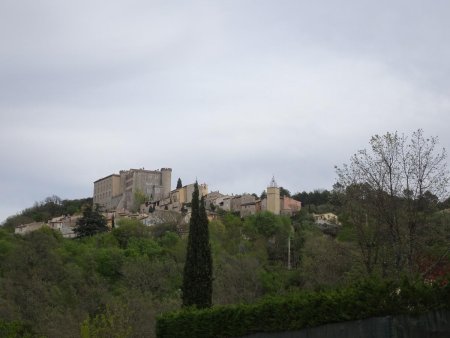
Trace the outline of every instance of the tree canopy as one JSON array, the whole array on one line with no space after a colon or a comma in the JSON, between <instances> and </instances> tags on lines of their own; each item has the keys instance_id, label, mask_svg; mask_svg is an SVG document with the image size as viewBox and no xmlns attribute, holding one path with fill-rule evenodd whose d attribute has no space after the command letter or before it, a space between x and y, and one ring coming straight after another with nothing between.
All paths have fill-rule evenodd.
<instances>
[{"instance_id":1,"label":"tree canopy","mask_svg":"<svg viewBox=\"0 0 450 338\"><path fill-rule=\"evenodd\" d=\"M77 235L77 237L81 237L92 236L98 233L104 232L109 230L107 226L107 221L105 217L100 213L98 205L93 209L91 205L87 205L83 211L83 215L77 222L77 227L73 230Z\"/></svg>"}]
</instances>

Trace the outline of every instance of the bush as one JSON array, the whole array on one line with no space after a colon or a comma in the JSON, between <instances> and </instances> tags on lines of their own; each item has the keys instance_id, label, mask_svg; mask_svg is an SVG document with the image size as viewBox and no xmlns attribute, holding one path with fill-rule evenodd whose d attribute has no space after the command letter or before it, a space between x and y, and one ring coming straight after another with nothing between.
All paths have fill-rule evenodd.
<instances>
[{"instance_id":1,"label":"bush","mask_svg":"<svg viewBox=\"0 0 450 338\"><path fill-rule=\"evenodd\" d=\"M6 338L30 338L34 336L30 327L18 321L7 322L0 319L0 336Z\"/></svg>"},{"instance_id":2,"label":"bush","mask_svg":"<svg viewBox=\"0 0 450 338\"><path fill-rule=\"evenodd\" d=\"M241 336L258 332L289 331L322 325L328 323L362 319L377 316L401 314L416 314L426 312L433 309L450 309L450 286L441 287L437 285L428 285L406 281L402 283L382 282L369 280L344 289L323 291L315 293L309 292L294 294L289 297L272 297L251 305L242 304L231 306L222 306L201 310L193 308L165 314L158 318L156 332L158 337L220 337Z\"/></svg>"},{"instance_id":3,"label":"bush","mask_svg":"<svg viewBox=\"0 0 450 338\"><path fill-rule=\"evenodd\" d=\"M150 229L141 223L139 220L122 218L117 221L117 227L113 229L112 234L117 240L121 248L128 248L129 242L132 238L150 238Z\"/></svg>"}]
</instances>

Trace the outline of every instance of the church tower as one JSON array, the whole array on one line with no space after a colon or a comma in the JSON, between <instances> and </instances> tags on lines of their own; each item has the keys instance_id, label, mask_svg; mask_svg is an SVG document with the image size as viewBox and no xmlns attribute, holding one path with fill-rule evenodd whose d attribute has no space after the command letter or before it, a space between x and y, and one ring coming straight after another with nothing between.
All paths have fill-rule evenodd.
<instances>
[{"instance_id":1,"label":"church tower","mask_svg":"<svg viewBox=\"0 0 450 338\"><path fill-rule=\"evenodd\" d=\"M280 215L280 188L278 187L274 177L272 177L272 179L267 190L267 210L271 212L276 215Z\"/></svg>"}]
</instances>

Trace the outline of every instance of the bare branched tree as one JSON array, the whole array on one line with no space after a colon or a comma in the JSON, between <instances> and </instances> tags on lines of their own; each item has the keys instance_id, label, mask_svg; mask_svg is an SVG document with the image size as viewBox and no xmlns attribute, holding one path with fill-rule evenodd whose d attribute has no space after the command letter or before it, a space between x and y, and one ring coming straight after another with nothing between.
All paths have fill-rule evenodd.
<instances>
[{"instance_id":1,"label":"bare branched tree","mask_svg":"<svg viewBox=\"0 0 450 338\"><path fill-rule=\"evenodd\" d=\"M409 138L396 132L373 136L370 141L370 150L361 150L352 156L349 164L345 164L340 168L336 167L338 178L338 186L344 191L345 207L350 222L355 226L361 251L368 273L372 273L376 267L380 267L383 274L393 271L397 272L406 269L412 273L417 267L415 263L420 250L420 241L417 235L419 229L425 226L429 215L440 199L446 197L449 180L449 174L446 161L447 157L445 149L437 149L438 137L426 138L420 128Z\"/></svg>"}]
</instances>

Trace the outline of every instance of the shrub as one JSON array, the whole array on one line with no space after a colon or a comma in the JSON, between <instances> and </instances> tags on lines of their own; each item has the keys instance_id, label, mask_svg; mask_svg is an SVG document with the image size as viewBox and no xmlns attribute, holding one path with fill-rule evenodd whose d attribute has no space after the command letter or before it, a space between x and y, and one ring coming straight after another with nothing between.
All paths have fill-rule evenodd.
<instances>
[{"instance_id":1,"label":"shrub","mask_svg":"<svg viewBox=\"0 0 450 338\"><path fill-rule=\"evenodd\" d=\"M433 309L450 309L450 286L426 285L422 283L410 282L406 280L401 283L368 280L347 288L317 292L304 292L291 295L287 297L270 297L252 305L244 304L229 306L218 306L211 309L201 309L191 308L175 312L164 314L158 318L156 332L158 337L220 337L241 336L258 332L289 331L322 325L328 323L362 319L377 316L404 314L416 314L426 312Z\"/></svg>"},{"instance_id":2,"label":"shrub","mask_svg":"<svg viewBox=\"0 0 450 338\"><path fill-rule=\"evenodd\" d=\"M18 321L7 322L7 321L0 320L0 336L6 338L30 338L34 336L32 332L30 327Z\"/></svg>"}]
</instances>

